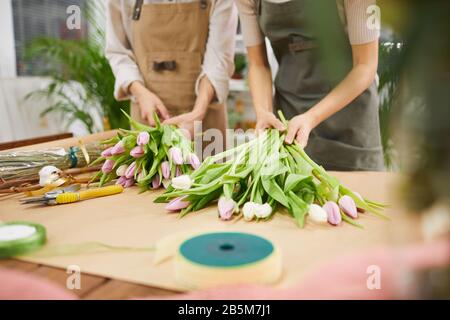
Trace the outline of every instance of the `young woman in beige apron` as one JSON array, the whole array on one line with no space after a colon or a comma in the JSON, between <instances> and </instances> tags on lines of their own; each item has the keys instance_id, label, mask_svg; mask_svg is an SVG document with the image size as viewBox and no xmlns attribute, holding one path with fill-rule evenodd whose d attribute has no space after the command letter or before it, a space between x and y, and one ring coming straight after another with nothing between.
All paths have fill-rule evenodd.
<instances>
[{"instance_id":1,"label":"young woman in beige apron","mask_svg":"<svg viewBox=\"0 0 450 320\"><path fill-rule=\"evenodd\" d=\"M375 80L377 60L377 41L367 45L351 47L340 19L336 1L320 0L292 0L283 2L271 0L236 0L241 2L240 11L244 1L254 1L254 16L263 35L269 39L279 65L279 69L275 81L275 95L272 102L271 92L272 84L270 74L264 79L265 72L253 71L262 66L268 67L265 58L264 46L249 48L250 70L250 84L257 114L259 128L274 127L287 131L286 142L291 143L296 139L316 162L331 170L383 170L383 156L381 144L378 111L378 98ZM328 74L320 55L319 47L320 43L316 29L311 27L311 19L321 19L311 7L319 1L322 9L327 11L327 22L328 34L333 33L335 42L343 47L342 73ZM290 121L289 128L285 128L272 112L281 110ZM339 48L332 48L337 52Z\"/></svg>"},{"instance_id":2,"label":"young woman in beige apron","mask_svg":"<svg viewBox=\"0 0 450 320\"><path fill-rule=\"evenodd\" d=\"M224 138L227 125L226 109L223 103L218 103L215 94L214 87L206 75L199 79L202 72L202 68L209 35L212 0L186 1L156 1L128 0L135 4L131 7L122 7L122 21L124 16L131 15L130 48L134 62L137 66L142 80L130 83L128 90L132 97L131 114L133 119L152 124L152 111L156 111L165 123L178 125L189 130L192 135L194 121L201 121L201 130L218 129ZM233 9L226 9L220 18L233 27L236 13ZM112 62L114 58L114 48L109 50ZM115 31L118 39L122 36L120 32ZM121 58L125 59L129 52L125 52ZM195 85L199 81L197 96ZM131 8L131 12L123 12ZM114 19L113 13L109 18ZM114 30L114 25L109 27Z\"/></svg>"}]
</instances>

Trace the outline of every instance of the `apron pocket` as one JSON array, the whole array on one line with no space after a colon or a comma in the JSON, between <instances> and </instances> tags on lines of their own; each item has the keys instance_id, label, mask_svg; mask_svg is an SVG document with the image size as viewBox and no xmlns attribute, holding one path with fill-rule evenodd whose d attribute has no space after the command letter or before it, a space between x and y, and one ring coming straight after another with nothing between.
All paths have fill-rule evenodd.
<instances>
[{"instance_id":1,"label":"apron pocket","mask_svg":"<svg viewBox=\"0 0 450 320\"><path fill-rule=\"evenodd\" d=\"M195 82L201 71L201 54L197 52L149 52L147 58L147 78L149 82L157 81L158 82L170 82L177 81L182 82L186 81ZM165 62L169 62L164 65L170 65L172 68L172 61L175 65L173 70L169 70L163 66L161 66ZM160 70L155 70L154 63L160 66Z\"/></svg>"}]
</instances>

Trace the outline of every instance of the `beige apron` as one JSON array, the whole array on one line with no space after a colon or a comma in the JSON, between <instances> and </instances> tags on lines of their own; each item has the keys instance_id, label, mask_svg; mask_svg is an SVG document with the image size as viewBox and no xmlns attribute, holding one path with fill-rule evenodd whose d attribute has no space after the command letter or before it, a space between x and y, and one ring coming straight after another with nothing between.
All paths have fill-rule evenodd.
<instances>
[{"instance_id":1,"label":"beige apron","mask_svg":"<svg viewBox=\"0 0 450 320\"><path fill-rule=\"evenodd\" d=\"M137 0L135 6L133 14L133 50L141 73L145 82L145 86L159 97L167 108L171 117L192 111L196 99L195 84L201 72L203 59L208 35L211 5L210 1L204 0L186 3L156 4L143 4L143 0ZM227 123L226 109L223 104L213 103L209 106L205 119L202 124L202 131L213 128L219 129L225 139ZM131 105L131 118L142 121L138 105Z\"/></svg>"}]
</instances>

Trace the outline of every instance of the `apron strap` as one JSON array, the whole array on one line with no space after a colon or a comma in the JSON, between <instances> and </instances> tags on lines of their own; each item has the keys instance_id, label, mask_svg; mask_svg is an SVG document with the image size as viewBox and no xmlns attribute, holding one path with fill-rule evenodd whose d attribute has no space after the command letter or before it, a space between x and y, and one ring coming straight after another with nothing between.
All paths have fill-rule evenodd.
<instances>
[{"instance_id":1,"label":"apron strap","mask_svg":"<svg viewBox=\"0 0 450 320\"><path fill-rule=\"evenodd\" d=\"M142 9L143 4L143 0L136 0L135 2L135 6L134 6L132 19L136 21L139 20Z\"/></svg>"},{"instance_id":2,"label":"apron strap","mask_svg":"<svg viewBox=\"0 0 450 320\"><path fill-rule=\"evenodd\" d=\"M255 0L254 8L254 12L256 16L260 16L261 14L261 4L262 0Z\"/></svg>"}]
</instances>

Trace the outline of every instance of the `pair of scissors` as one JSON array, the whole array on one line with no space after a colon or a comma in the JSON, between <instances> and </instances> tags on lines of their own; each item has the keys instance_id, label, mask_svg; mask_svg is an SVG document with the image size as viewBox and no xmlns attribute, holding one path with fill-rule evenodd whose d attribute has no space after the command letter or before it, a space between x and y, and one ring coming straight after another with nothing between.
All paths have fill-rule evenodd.
<instances>
[{"instance_id":1,"label":"pair of scissors","mask_svg":"<svg viewBox=\"0 0 450 320\"><path fill-rule=\"evenodd\" d=\"M84 200L117 194L122 193L124 189L121 185L115 185L98 188L84 190L80 191L82 185L76 184L64 188L52 191L46 193L41 197L37 197L21 200L22 204L38 204L40 203L48 205L52 205L65 204L72 203Z\"/></svg>"}]
</instances>

